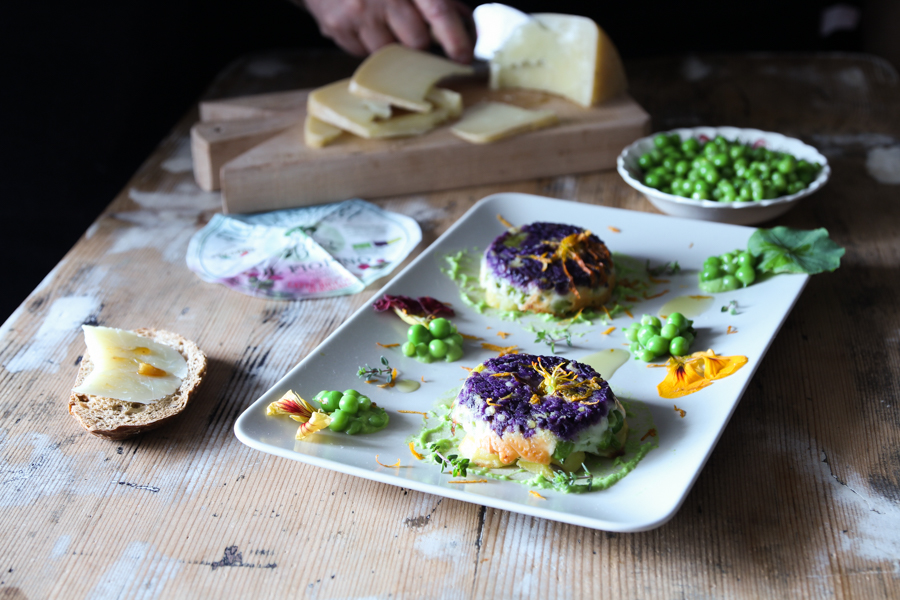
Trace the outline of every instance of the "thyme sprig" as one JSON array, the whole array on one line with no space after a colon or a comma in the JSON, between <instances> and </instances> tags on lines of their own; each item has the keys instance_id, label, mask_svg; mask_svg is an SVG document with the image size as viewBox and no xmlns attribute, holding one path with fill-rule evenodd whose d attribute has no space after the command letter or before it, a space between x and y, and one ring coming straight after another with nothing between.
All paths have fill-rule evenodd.
<instances>
[{"instance_id":1,"label":"thyme sprig","mask_svg":"<svg viewBox=\"0 0 900 600\"><path fill-rule=\"evenodd\" d=\"M721 307L721 312L728 312L732 315L737 315L738 302L735 300L730 300L729 304Z\"/></svg>"},{"instance_id":2,"label":"thyme sprig","mask_svg":"<svg viewBox=\"0 0 900 600\"><path fill-rule=\"evenodd\" d=\"M451 475L455 477L465 477L470 463L469 459L461 457L455 454L445 456L439 451L439 447L437 443L431 443L428 447L436 461L441 466L441 473L443 473L445 468L451 469Z\"/></svg>"},{"instance_id":3,"label":"thyme sprig","mask_svg":"<svg viewBox=\"0 0 900 600\"><path fill-rule=\"evenodd\" d=\"M537 330L535 332L536 336L535 343L542 342L546 344L550 347L552 353L556 355L556 344L565 342L567 346L572 347L571 335L572 337L571 331L559 331ZM562 336L560 337L554 337L554 334Z\"/></svg>"},{"instance_id":4,"label":"thyme sprig","mask_svg":"<svg viewBox=\"0 0 900 600\"><path fill-rule=\"evenodd\" d=\"M656 277L662 275L675 275L682 271L678 261L672 262L665 262L667 263L651 268L649 258L646 262L646 270L649 275Z\"/></svg>"},{"instance_id":5,"label":"thyme sprig","mask_svg":"<svg viewBox=\"0 0 900 600\"><path fill-rule=\"evenodd\" d=\"M381 355L380 361L384 368L370 367L367 364L358 368L357 376L362 379L372 379L384 376L390 379L393 369L390 367L388 359Z\"/></svg>"}]
</instances>

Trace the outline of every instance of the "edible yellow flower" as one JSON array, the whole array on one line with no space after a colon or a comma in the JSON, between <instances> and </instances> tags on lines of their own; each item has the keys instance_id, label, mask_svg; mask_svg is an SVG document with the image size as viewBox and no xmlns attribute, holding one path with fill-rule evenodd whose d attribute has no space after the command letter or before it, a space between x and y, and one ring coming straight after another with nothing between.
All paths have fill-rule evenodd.
<instances>
[{"instance_id":1,"label":"edible yellow flower","mask_svg":"<svg viewBox=\"0 0 900 600\"><path fill-rule=\"evenodd\" d=\"M666 365L667 371L666 377L657 387L658 392L661 397L671 399L687 395L698 391L712 384L713 380L720 379L731 375L747 363L747 356L720 356L710 349L682 357L670 357Z\"/></svg>"},{"instance_id":2,"label":"edible yellow flower","mask_svg":"<svg viewBox=\"0 0 900 600\"><path fill-rule=\"evenodd\" d=\"M306 423L316 411L307 401L291 390L289 390L278 400L268 405L266 413L267 416L279 416L286 415L293 419L302 423Z\"/></svg>"},{"instance_id":3,"label":"edible yellow flower","mask_svg":"<svg viewBox=\"0 0 900 600\"><path fill-rule=\"evenodd\" d=\"M307 422L301 423L295 437L296 440L302 440L314 433L328 426L332 422L332 417L325 413L320 411L315 411L311 416Z\"/></svg>"}]
</instances>

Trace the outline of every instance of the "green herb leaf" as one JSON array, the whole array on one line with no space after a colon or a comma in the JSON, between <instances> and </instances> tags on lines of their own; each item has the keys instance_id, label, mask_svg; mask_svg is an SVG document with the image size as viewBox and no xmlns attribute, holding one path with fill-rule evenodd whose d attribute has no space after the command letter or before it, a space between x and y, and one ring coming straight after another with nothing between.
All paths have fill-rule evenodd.
<instances>
[{"instance_id":1,"label":"green herb leaf","mask_svg":"<svg viewBox=\"0 0 900 600\"><path fill-rule=\"evenodd\" d=\"M748 243L748 250L756 257L761 257L757 266L758 271L776 273L798 273L815 274L827 271L833 271L840 266L840 258L845 254L845 249L839 246L829 238L827 230L823 228L812 230L799 230L781 226L770 229L758 229L751 236Z\"/></svg>"}]
</instances>

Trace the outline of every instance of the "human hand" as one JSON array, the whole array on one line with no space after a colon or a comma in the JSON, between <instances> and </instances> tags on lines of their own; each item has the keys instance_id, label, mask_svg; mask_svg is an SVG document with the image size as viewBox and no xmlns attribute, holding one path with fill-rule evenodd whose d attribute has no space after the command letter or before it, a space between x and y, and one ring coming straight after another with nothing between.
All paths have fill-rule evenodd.
<instances>
[{"instance_id":1,"label":"human hand","mask_svg":"<svg viewBox=\"0 0 900 600\"><path fill-rule=\"evenodd\" d=\"M471 20L471 8L455 0L304 0L304 4L316 20L323 35L332 39L347 52L359 56L364 56L387 44L398 42L415 49L427 49L433 36L441 45L449 57L459 62L468 63L472 61L474 42L466 26Z\"/></svg>"}]
</instances>

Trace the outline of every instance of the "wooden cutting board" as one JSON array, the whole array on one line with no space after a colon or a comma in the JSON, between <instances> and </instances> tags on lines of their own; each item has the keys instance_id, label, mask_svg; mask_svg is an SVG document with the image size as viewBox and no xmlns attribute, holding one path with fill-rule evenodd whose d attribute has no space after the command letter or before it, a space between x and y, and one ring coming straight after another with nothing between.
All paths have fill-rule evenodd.
<instances>
[{"instance_id":1,"label":"wooden cutting board","mask_svg":"<svg viewBox=\"0 0 900 600\"><path fill-rule=\"evenodd\" d=\"M195 176L200 186L207 190L222 189L224 211L237 213L265 211L348 199L425 192L469 186L611 169L623 147L649 132L650 116L630 97L624 96L587 109L552 95L530 90L488 90L484 80L468 79L446 85L462 93L466 107L482 100L503 101L523 107L555 110L561 120L558 125L488 144L471 144L452 135L447 124L421 136L386 140L365 140L346 133L326 148L307 148L303 141L303 122L309 89L202 102L200 108L201 121L191 129Z\"/></svg>"}]
</instances>

